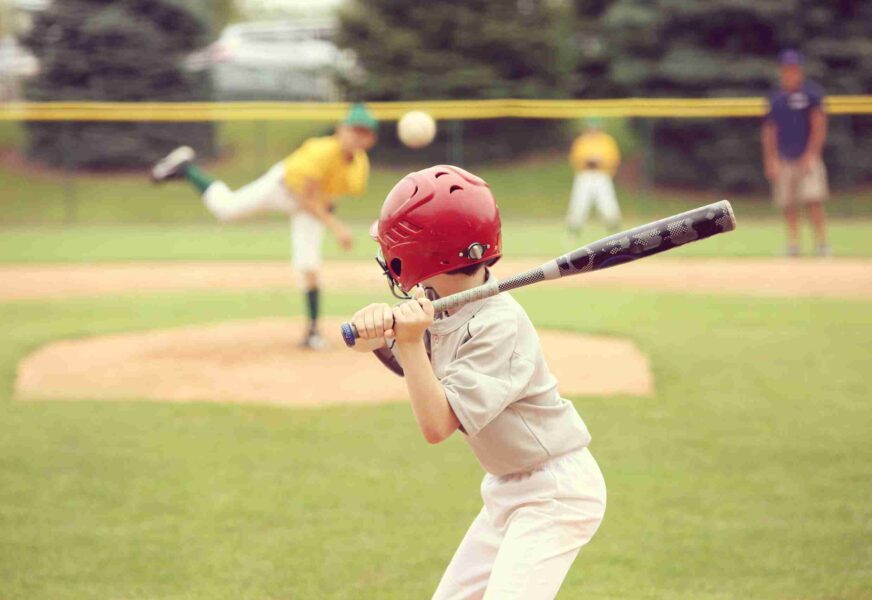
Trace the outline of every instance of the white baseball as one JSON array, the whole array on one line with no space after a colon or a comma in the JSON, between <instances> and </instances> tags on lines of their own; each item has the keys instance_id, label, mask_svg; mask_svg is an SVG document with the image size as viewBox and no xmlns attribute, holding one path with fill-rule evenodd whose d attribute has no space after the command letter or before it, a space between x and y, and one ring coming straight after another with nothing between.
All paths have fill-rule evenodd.
<instances>
[{"instance_id":1,"label":"white baseball","mask_svg":"<svg viewBox=\"0 0 872 600\"><path fill-rule=\"evenodd\" d=\"M405 113L400 119L397 126L397 134L401 142L409 148L422 148L430 144L434 139L436 132L436 124L433 118L426 112L416 110Z\"/></svg>"}]
</instances>

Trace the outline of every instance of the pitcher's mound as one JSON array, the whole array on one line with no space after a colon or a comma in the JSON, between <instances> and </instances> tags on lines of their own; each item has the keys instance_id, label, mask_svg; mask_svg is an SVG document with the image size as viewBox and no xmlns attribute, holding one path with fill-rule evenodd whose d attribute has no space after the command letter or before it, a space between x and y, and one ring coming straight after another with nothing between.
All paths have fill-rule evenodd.
<instances>
[{"instance_id":1,"label":"pitcher's mound","mask_svg":"<svg viewBox=\"0 0 872 600\"><path fill-rule=\"evenodd\" d=\"M323 332L337 332L327 352L312 352L296 346L304 327L300 319L262 319L53 342L39 349L21 361L16 382L17 397L24 399L73 399L250 402L299 406L375 403L406 398L404 380L386 370L373 356L346 350L338 336L339 320L325 320ZM650 395L653 381L646 358L629 340L545 330L540 333L547 360L564 396L625 394Z\"/></svg>"}]
</instances>

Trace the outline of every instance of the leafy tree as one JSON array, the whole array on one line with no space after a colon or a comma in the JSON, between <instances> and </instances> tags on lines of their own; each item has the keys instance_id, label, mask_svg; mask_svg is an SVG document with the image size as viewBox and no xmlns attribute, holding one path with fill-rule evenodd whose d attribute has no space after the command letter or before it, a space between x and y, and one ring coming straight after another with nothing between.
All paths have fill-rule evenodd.
<instances>
[{"instance_id":1,"label":"leafy tree","mask_svg":"<svg viewBox=\"0 0 872 600\"><path fill-rule=\"evenodd\" d=\"M238 2L235 0L213 0L209 4L211 21L214 33L217 35L227 25L237 21L242 17L242 12Z\"/></svg>"},{"instance_id":2,"label":"leafy tree","mask_svg":"<svg viewBox=\"0 0 872 600\"><path fill-rule=\"evenodd\" d=\"M706 2L684 2L680 0L610 0L607 8L599 10L599 20L610 50L605 77L627 96L700 97L767 95L777 84L776 52L785 47L799 47L807 55L807 75L822 84L829 93L861 93L872 88L872 4L858 0L842 0L824 3L807 0L713 0ZM727 189L764 188L759 139L759 121L755 119L639 120L637 128L649 135L656 155L651 162L655 182L714 185ZM826 158L835 182L847 182L872 173L871 119L832 117ZM576 10L601 3L577 0Z\"/></svg>"},{"instance_id":3,"label":"leafy tree","mask_svg":"<svg viewBox=\"0 0 872 600\"><path fill-rule=\"evenodd\" d=\"M209 99L210 86L207 74L190 72L184 68L184 57L208 41L208 22L204 12L181 0L56 0L35 17L34 25L23 41L40 61L40 73L25 89L26 98L35 101L187 101ZM147 165L178 143L189 143L205 154L211 153L214 145L212 123L73 122L67 123L31 122L27 124L29 157L49 164L99 167Z\"/></svg>"},{"instance_id":4,"label":"leafy tree","mask_svg":"<svg viewBox=\"0 0 872 600\"><path fill-rule=\"evenodd\" d=\"M571 96L579 98L613 98L621 95L621 90L611 79L609 75L612 56L608 39L602 26L602 18L614 0L575 0L572 4L574 12L570 20L573 24L571 38L576 56L574 73L571 89Z\"/></svg>"},{"instance_id":5,"label":"leafy tree","mask_svg":"<svg viewBox=\"0 0 872 600\"><path fill-rule=\"evenodd\" d=\"M408 100L566 97L574 61L567 39L568 30L562 8L552 3L533 0L514 2L494 2L486 0L453 0L438 2L419 2L415 0L356 0L348 3L340 12L339 44L354 51L365 74L360 80L343 82L352 97L370 100ZM464 124L465 156L479 160L516 156L521 149L532 150L564 142L563 125L556 121L512 120L468 122ZM386 144L380 146L381 155L389 153L394 136L384 136ZM439 144L430 148L431 155L439 152ZM445 136L447 127L440 127L440 135ZM436 160L444 160L443 156L430 156Z\"/></svg>"}]
</instances>

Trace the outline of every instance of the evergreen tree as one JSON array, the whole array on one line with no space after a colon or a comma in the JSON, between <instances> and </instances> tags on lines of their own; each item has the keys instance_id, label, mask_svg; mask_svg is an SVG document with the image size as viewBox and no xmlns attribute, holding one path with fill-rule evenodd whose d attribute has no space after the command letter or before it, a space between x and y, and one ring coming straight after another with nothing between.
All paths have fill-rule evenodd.
<instances>
[{"instance_id":1,"label":"evergreen tree","mask_svg":"<svg viewBox=\"0 0 872 600\"><path fill-rule=\"evenodd\" d=\"M567 97L573 64L568 38L569 28L562 8L544 1L493 2L486 0L454 0L438 2L419 2L415 0L356 0L348 3L340 13L339 44L355 52L364 73L358 82L344 81L351 96L367 100L408 100ZM508 119L497 121L467 121L464 125L465 156L475 160L517 156L520 150L531 150L565 142L561 122ZM389 153L394 136L386 136L378 151L383 155ZM429 149L433 160L445 160L437 143ZM446 136L446 127L440 127L440 136ZM425 156L419 152L414 156L418 161Z\"/></svg>"},{"instance_id":2,"label":"evergreen tree","mask_svg":"<svg viewBox=\"0 0 872 600\"><path fill-rule=\"evenodd\" d=\"M573 23L571 38L575 52L575 67L571 91L572 97L590 99L619 97L622 91L610 78L609 73L612 56L609 40L601 24L603 16L614 0L574 0L573 4L574 12L571 19Z\"/></svg>"},{"instance_id":3,"label":"evergreen tree","mask_svg":"<svg viewBox=\"0 0 872 600\"><path fill-rule=\"evenodd\" d=\"M224 27L242 18L242 12L238 3L236 0L212 0L209 2L211 22L216 37Z\"/></svg>"},{"instance_id":4,"label":"evergreen tree","mask_svg":"<svg viewBox=\"0 0 872 600\"><path fill-rule=\"evenodd\" d=\"M872 87L872 4L856 0L822 3L811 0L712 0L708 2L683 2L679 0L612 0L600 19L611 52L606 77L626 96L726 97L768 95L777 84L776 55L781 48L797 47L807 54L807 76L823 85L828 94L868 92ZM764 188L758 119L663 119L637 122L637 128L651 137L653 180L666 183L713 185L726 189ZM872 171L872 148L869 144L870 118L831 117L826 159L834 182L848 182Z\"/></svg>"},{"instance_id":5,"label":"evergreen tree","mask_svg":"<svg viewBox=\"0 0 872 600\"><path fill-rule=\"evenodd\" d=\"M105 101L126 102L189 101L209 99L210 89L208 74L187 72L183 64L185 57L208 42L208 15L191 8L192 3L179 0L56 0L35 17L34 25L23 41L39 59L40 73L25 89L26 98L33 101ZM213 151L213 124L202 123L72 122L68 123L32 122L27 124L29 157L49 164L97 167L147 165L179 143L190 143L206 155Z\"/></svg>"}]
</instances>

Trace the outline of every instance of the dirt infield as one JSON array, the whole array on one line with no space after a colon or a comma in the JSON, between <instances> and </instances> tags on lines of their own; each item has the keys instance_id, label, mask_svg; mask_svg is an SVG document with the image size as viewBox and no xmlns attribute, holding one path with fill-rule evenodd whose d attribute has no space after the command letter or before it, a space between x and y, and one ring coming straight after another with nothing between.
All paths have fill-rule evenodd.
<instances>
[{"instance_id":1,"label":"dirt infield","mask_svg":"<svg viewBox=\"0 0 872 600\"><path fill-rule=\"evenodd\" d=\"M34 352L20 363L15 393L22 399L78 399L249 402L299 406L319 406L337 403L374 403L405 397L403 380L388 374L372 357L346 351L337 337L327 354L306 353L295 346L303 325L292 319L263 319L222 324L54 342ZM805 297L872 298L872 260L786 260L668 259L639 262L605 271L553 282L547 286L633 289L693 293ZM294 286L293 272L285 261L0 266L0 301L214 290L284 289ZM543 348L565 395L651 394L653 382L646 359L630 341L552 331L542 331ZM323 285L328 291L383 291L384 279L371 262L328 262L323 271ZM541 260L504 261L495 268L498 277L531 268ZM338 322L326 322L325 331L338 332ZM583 356L584 371L576 368Z\"/></svg>"},{"instance_id":2,"label":"dirt infield","mask_svg":"<svg viewBox=\"0 0 872 600\"><path fill-rule=\"evenodd\" d=\"M345 350L337 334L329 351L321 353L300 350L295 345L304 324L296 319L260 319L54 342L35 351L20 363L15 388L18 399L76 399L240 402L312 407L334 404L363 404L405 399L406 393L402 379L388 372L374 357ZM564 395L650 395L654 389L647 359L629 340L545 330L540 332L545 354ZM338 333L339 321L326 321L325 331Z\"/></svg>"},{"instance_id":3,"label":"dirt infield","mask_svg":"<svg viewBox=\"0 0 872 600\"><path fill-rule=\"evenodd\" d=\"M872 259L806 260L770 259L700 259L664 258L637 262L617 268L553 282L548 286L634 289L696 293L847 298L872 298ZM90 264L86 265L0 265L0 301L97 296L111 294L134 294L204 290L252 290L294 287L294 277L289 265L283 261L263 262L201 262ZM373 261L336 261L325 264L322 277L326 290L359 291L383 289L384 281ZM498 277L513 274L536 265L542 261L525 259L503 261L494 268Z\"/></svg>"}]
</instances>

